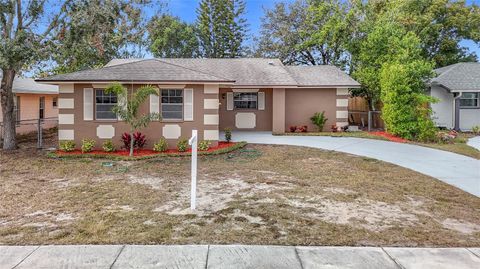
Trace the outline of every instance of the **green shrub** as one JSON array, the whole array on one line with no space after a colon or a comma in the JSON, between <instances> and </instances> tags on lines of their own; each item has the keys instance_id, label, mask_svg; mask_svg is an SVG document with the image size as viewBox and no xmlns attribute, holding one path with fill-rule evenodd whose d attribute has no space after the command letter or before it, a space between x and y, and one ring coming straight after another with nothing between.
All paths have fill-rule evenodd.
<instances>
[{"instance_id":1,"label":"green shrub","mask_svg":"<svg viewBox=\"0 0 480 269\"><path fill-rule=\"evenodd\" d=\"M70 152L74 150L76 145L74 141L72 140L64 140L59 142L59 146L60 150L64 151L65 152Z\"/></svg>"},{"instance_id":2,"label":"green shrub","mask_svg":"<svg viewBox=\"0 0 480 269\"><path fill-rule=\"evenodd\" d=\"M188 140L186 139L179 139L177 143L177 149L179 152L183 152L187 151L188 147Z\"/></svg>"},{"instance_id":3,"label":"green shrub","mask_svg":"<svg viewBox=\"0 0 480 269\"><path fill-rule=\"evenodd\" d=\"M114 152L116 150L115 146L112 141L113 140L106 140L102 145L103 150L106 152Z\"/></svg>"},{"instance_id":4,"label":"green shrub","mask_svg":"<svg viewBox=\"0 0 480 269\"><path fill-rule=\"evenodd\" d=\"M231 142L232 138L232 130L229 128L225 128L224 131L225 136L225 140L228 142Z\"/></svg>"},{"instance_id":5,"label":"green shrub","mask_svg":"<svg viewBox=\"0 0 480 269\"><path fill-rule=\"evenodd\" d=\"M198 149L201 151L206 151L210 148L211 142L207 140L202 140L204 141L200 141L198 145Z\"/></svg>"},{"instance_id":6,"label":"green shrub","mask_svg":"<svg viewBox=\"0 0 480 269\"><path fill-rule=\"evenodd\" d=\"M158 142L154 144L153 149L154 151L159 152L165 152L168 148L168 144L165 138L161 138Z\"/></svg>"},{"instance_id":7,"label":"green shrub","mask_svg":"<svg viewBox=\"0 0 480 269\"><path fill-rule=\"evenodd\" d=\"M473 126L472 128L472 132L476 135L479 135L480 133L480 125L476 125L478 126Z\"/></svg>"},{"instance_id":8,"label":"green shrub","mask_svg":"<svg viewBox=\"0 0 480 269\"><path fill-rule=\"evenodd\" d=\"M82 144L81 149L82 153L84 153L91 152L93 149L95 145L95 140L91 139L82 139Z\"/></svg>"},{"instance_id":9,"label":"green shrub","mask_svg":"<svg viewBox=\"0 0 480 269\"><path fill-rule=\"evenodd\" d=\"M325 116L325 111L320 112L316 112L310 119L311 120L313 124L317 126L319 132L321 132L322 131L325 124L328 119Z\"/></svg>"}]
</instances>

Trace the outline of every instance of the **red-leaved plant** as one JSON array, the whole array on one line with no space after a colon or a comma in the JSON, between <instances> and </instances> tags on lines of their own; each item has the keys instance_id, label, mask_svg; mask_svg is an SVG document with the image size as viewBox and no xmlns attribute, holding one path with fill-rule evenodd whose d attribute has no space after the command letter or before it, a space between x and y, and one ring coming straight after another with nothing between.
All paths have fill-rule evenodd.
<instances>
[{"instance_id":1,"label":"red-leaved plant","mask_svg":"<svg viewBox=\"0 0 480 269\"><path fill-rule=\"evenodd\" d=\"M289 127L290 131L291 133L292 131L292 133L296 131L297 130L297 126L291 126Z\"/></svg>"},{"instance_id":2,"label":"red-leaved plant","mask_svg":"<svg viewBox=\"0 0 480 269\"><path fill-rule=\"evenodd\" d=\"M299 132L305 133L306 132L307 132L308 127L305 125L303 126L298 127Z\"/></svg>"},{"instance_id":3,"label":"red-leaved plant","mask_svg":"<svg viewBox=\"0 0 480 269\"><path fill-rule=\"evenodd\" d=\"M145 135L140 132L135 132L134 134L133 132L134 144L134 148L140 149L143 148L146 142L146 138ZM125 149L129 149L130 148L131 138L130 134L126 132L124 133L123 133L121 138L124 145Z\"/></svg>"}]
</instances>

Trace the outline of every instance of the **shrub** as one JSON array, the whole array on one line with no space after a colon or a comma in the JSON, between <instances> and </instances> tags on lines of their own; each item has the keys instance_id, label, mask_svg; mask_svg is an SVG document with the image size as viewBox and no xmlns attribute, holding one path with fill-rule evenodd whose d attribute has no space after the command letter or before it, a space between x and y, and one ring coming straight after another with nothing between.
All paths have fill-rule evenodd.
<instances>
[{"instance_id":1,"label":"shrub","mask_svg":"<svg viewBox=\"0 0 480 269\"><path fill-rule=\"evenodd\" d=\"M224 131L225 135L225 139L227 142L231 142L232 138L232 132L230 128L225 128Z\"/></svg>"},{"instance_id":2,"label":"shrub","mask_svg":"<svg viewBox=\"0 0 480 269\"><path fill-rule=\"evenodd\" d=\"M158 142L154 144L153 149L154 151L159 152L165 152L168 148L168 144L165 138L161 138Z\"/></svg>"},{"instance_id":3,"label":"shrub","mask_svg":"<svg viewBox=\"0 0 480 269\"><path fill-rule=\"evenodd\" d=\"M299 132L305 133L306 131L307 133L308 127L309 126L303 125L305 126L301 126L298 128Z\"/></svg>"},{"instance_id":4,"label":"shrub","mask_svg":"<svg viewBox=\"0 0 480 269\"><path fill-rule=\"evenodd\" d=\"M211 142L207 140L202 140L204 141L200 141L198 145L198 149L201 151L206 151L210 148Z\"/></svg>"},{"instance_id":5,"label":"shrub","mask_svg":"<svg viewBox=\"0 0 480 269\"><path fill-rule=\"evenodd\" d=\"M472 132L476 135L480 134L480 125L476 125L478 126L473 126L472 128Z\"/></svg>"},{"instance_id":6,"label":"shrub","mask_svg":"<svg viewBox=\"0 0 480 269\"><path fill-rule=\"evenodd\" d=\"M146 140L145 135L144 135L140 132L136 132L134 133L133 134L134 141L133 144L134 148L143 148L146 142ZM130 148L131 138L130 134L128 132L124 132L126 133L123 133L121 139L124 145L125 150Z\"/></svg>"},{"instance_id":7,"label":"shrub","mask_svg":"<svg viewBox=\"0 0 480 269\"><path fill-rule=\"evenodd\" d=\"M133 134L134 140L134 147L139 148L143 148L146 142L146 140L145 135L140 132L136 132Z\"/></svg>"},{"instance_id":8,"label":"shrub","mask_svg":"<svg viewBox=\"0 0 480 269\"><path fill-rule=\"evenodd\" d=\"M293 132L291 133L296 132L297 128L297 126L290 126L289 128L290 132Z\"/></svg>"},{"instance_id":9,"label":"shrub","mask_svg":"<svg viewBox=\"0 0 480 269\"><path fill-rule=\"evenodd\" d=\"M115 146L112 141L113 140L106 140L102 145L103 150L106 152L114 152L116 150Z\"/></svg>"},{"instance_id":10,"label":"shrub","mask_svg":"<svg viewBox=\"0 0 480 269\"><path fill-rule=\"evenodd\" d=\"M325 124L328 119L325 116L325 111L320 112L316 112L310 119L311 120L313 124L317 126L319 132L321 132L322 131Z\"/></svg>"},{"instance_id":11,"label":"shrub","mask_svg":"<svg viewBox=\"0 0 480 269\"><path fill-rule=\"evenodd\" d=\"M333 132L337 132L338 130L338 126L334 124L335 125L331 125L331 131Z\"/></svg>"},{"instance_id":12,"label":"shrub","mask_svg":"<svg viewBox=\"0 0 480 269\"><path fill-rule=\"evenodd\" d=\"M65 152L70 152L74 150L76 145L75 146L75 142L72 140L64 140L59 142L59 146L60 150L64 151Z\"/></svg>"},{"instance_id":13,"label":"shrub","mask_svg":"<svg viewBox=\"0 0 480 269\"><path fill-rule=\"evenodd\" d=\"M95 145L95 140L91 139L82 139L82 144L81 149L82 153L84 153L91 152L93 149Z\"/></svg>"},{"instance_id":14,"label":"shrub","mask_svg":"<svg viewBox=\"0 0 480 269\"><path fill-rule=\"evenodd\" d=\"M177 149L179 152L183 152L187 151L188 147L188 140L186 139L179 139L179 141L177 143Z\"/></svg>"},{"instance_id":15,"label":"shrub","mask_svg":"<svg viewBox=\"0 0 480 269\"><path fill-rule=\"evenodd\" d=\"M124 145L125 150L130 148L131 138L130 134L126 132L124 134L123 132L121 139Z\"/></svg>"}]
</instances>

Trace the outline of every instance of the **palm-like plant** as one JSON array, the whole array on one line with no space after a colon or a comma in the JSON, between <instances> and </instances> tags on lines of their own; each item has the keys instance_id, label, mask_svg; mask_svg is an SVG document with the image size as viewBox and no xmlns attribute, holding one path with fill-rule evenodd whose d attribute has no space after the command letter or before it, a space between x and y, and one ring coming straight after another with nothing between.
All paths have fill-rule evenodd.
<instances>
[{"instance_id":1,"label":"palm-like plant","mask_svg":"<svg viewBox=\"0 0 480 269\"><path fill-rule=\"evenodd\" d=\"M105 93L116 93L118 101L117 105L112 108L113 112L130 126L130 156L133 156L134 142L134 138L133 134L136 130L147 127L151 121L161 119L160 114L156 113L152 113L139 115L139 108L147 99L151 95L158 95L158 90L149 84L138 89L128 97L128 90L124 86L119 83L113 83L106 88Z\"/></svg>"}]
</instances>

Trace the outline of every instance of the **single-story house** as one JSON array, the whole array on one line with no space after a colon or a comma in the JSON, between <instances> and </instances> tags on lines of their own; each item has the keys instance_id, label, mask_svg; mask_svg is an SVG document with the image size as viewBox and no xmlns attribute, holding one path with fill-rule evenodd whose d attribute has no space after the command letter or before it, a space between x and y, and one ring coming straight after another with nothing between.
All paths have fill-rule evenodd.
<instances>
[{"instance_id":1,"label":"single-story house","mask_svg":"<svg viewBox=\"0 0 480 269\"><path fill-rule=\"evenodd\" d=\"M162 117L161 121L153 122L148 127L140 131L147 136L147 146L150 147L163 136L167 139L170 147L174 147L177 139L190 137L192 129L197 129L201 140L211 140L214 146L219 139L219 132L226 128L234 130L269 131L276 133L283 133L292 125L307 125L310 130L315 130L309 119L316 112L324 111L328 119L324 130L329 130L331 125L343 126L348 124L348 106L349 88L360 87L358 83L336 67L330 66L284 66L279 59L249 58L227 59L179 59L115 59L102 68L52 76L38 79L37 82L59 85L59 140L74 140L78 146L83 138L96 139L99 144L106 139L111 139L119 146L122 133L128 131L128 126L110 110L118 101L115 95L105 93L104 89L113 82L119 82L133 91L143 85L153 85L159 89L159 96L152 95L141 108L141 113L160 113Z\"/></svg>"},{"instance_id":2,"label":"single-story house","mask_svg":"<svg viewBox=\"0 0 480 269\"><path fill-rule=\"evenodd\" d=\"M36 131L38 127L37 128L38 119L42 119L42 128L46 129L54 127L57 125L58 110L58 86L52 85L46 85L38 83L32 78L15 77L12 90L14 94L14 108L17 121L16 132L19 134L23 134ZM0 122L3 122L2 110L0 108ZM2 75L0 71L0 81L2 77Z\"/></svg>"},{"instance_id":3,"label":"single-story house","mask_svg":"<svg viewBox=\"0 0 480 269\"><path fill-rule=\"evenodd\" d=\"M469 131L475 126L480 126L480 63L472 63L459 63L436 69L437 77L433 78L430 83L430 95L438 99L440 101L431 105L434 115L434 120L437 126L456 130Z\"/></svg>"}]
</instances>

